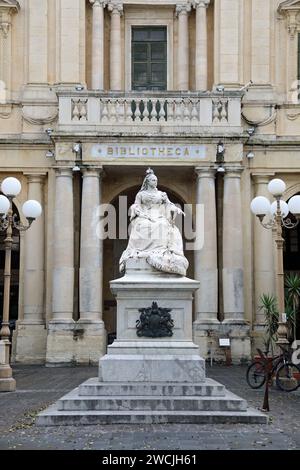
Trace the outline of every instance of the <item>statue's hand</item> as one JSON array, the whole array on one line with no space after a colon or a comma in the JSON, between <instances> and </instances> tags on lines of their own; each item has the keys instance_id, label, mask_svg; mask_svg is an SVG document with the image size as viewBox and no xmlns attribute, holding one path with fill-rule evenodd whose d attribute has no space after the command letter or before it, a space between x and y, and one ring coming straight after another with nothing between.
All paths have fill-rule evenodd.
<instances>
[{"instance_id":1,"label":"statue's hand","mask_svg":"<svg viewBox=\"0 0 300 470\"><path fill-rule=\"evenodd\" d=\"M175 219L177 215L181 215L185 216L185 214L181 209L176 206L174 206L171 211L173 220L175 220Z\"/></svg>"},{"instance_id":2,"label":"statue's hand","mask_svg":"<svg viewBox=\"0 0 300 470\"><path fill-rule=\"evenodd\" d=\"M179 208L177 208L177 214L179 215L183 215L185 218L186 214Z\"/></svg>"}]
</instances>

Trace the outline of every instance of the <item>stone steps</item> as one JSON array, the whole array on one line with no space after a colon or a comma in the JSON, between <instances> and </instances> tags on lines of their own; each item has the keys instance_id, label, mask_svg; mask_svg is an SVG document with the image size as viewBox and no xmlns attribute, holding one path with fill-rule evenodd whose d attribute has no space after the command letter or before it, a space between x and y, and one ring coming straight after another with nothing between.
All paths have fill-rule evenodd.
<instances>
[{"instance_id":1,"label":"stone steps","mask_svg":"<svg viewBox=\"0 0 300 470\"><path fill-rule=\"evenodd\" d=\"M88 425L131 424L183 424L231 424L235 423L250 424L267 424L267 416L253 409L249 409L245 412L227 411L200 411L196 412L192 411L177 411L176 413L169 411L160 412L156 411L120 411L116 412L98 411L58 411L54 404L45 411L39 414L35 423L40 426L65 425Z\"/></svg>"},{"instance_id":2,"label":"stone steps","mask_svg":"<svg viewBox=\"0 0 300 470\"><path fill-rule=\"evenodd\" d=\"M186 396L188 397L176 396L168 397L162 396L160 397L156 396L152 397L148 396L136 396L124 397L126 396L103 397L88 396L82 397L78 397L78 389L75 389L74 391L60 399L57 404L58 411L116 411L174 411L245 411L247 407L246 401L242 400L230 393L223 397L204 397Z\"/></svg>"},{"instance_id":3,"label":"stone steps","mask_svg":"<svg viewBox=\"0 0 300 470\"><path fill-rule=\"evenodd\" d=\"M253 409L247 409L247 402L241 398L226 390L224 386L208 378L205 382L196 384L182 383L134 383L100 382L95 378L87 381L63 397L46 410L39 414L36 421L38 425L119 424L143 424L186 423L202 424L207 423L267 423L267 416ZM206 391L211 394L205 396Z\"/></svg>"},{"instance_id":4,"label":"stone steps","mask_svg":"<svg viewBox=\"0 0 300 470\"><path fill-rule=\"evenodd\" d=\"M108 382L101 382L96 378L92 378L80 385L78 392L79 396L144 396L211 396L225 396L225 387L219 383L211 379L206 379L205 382L193 384L189 383L167 383L152 382L151 384L140 382L132 383Z\"/></svg>"}]
</instances>

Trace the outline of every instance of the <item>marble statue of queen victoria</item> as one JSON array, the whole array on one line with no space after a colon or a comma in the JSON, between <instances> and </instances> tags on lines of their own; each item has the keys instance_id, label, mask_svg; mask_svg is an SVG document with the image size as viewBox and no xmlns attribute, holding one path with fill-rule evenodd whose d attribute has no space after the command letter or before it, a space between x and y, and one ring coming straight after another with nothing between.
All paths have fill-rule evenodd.
<instances>
[{"instance_id":1,"label":"marble statue of queen victoria","mask_svg":"<svg viewBox=\"0 0 300 470\"><path fill-rule=\"evenodd\" d=\"M157 189L157 178L152 169L148 169L142 186L136 197L135 202L130 208L130 233L129 242L127 248L123 253L120 260L120 271L123 272L126 268L126 263L128 259L132 258L136 259L141 258L145 258L148 264L159 271L185 276L189 264L183 253L183 243L181 234L175 223L176 216L180 214L185 214L177 206L170 201L166 193Z\"/></svg>"}]
</instances>

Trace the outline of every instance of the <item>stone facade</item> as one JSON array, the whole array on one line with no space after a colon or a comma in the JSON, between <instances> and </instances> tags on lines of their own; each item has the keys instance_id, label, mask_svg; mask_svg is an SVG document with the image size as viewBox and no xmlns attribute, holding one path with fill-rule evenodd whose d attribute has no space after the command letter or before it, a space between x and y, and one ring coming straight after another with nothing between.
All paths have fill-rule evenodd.
<instances>
[{"instance_id":1,"label":"stone facade","mask_svg":"<svg viewBox=\"0 0 300 470\"><path fill-rule=\"evenodd\" d=\"M194 339L204 357L225 358L224 351L219 348L218 338L231 337L231 354L234 361L247 360L261 340L263 317L259 309L259 298L262 292L273 293L275 288L273 234L261 228L251 215L249 205L254 195L266 195L268 181L274 176L283 178L287 184L286 200L300 191L300 128L298 60L298 35L300 31L300 1L258 0L110 0L0 0L0 180L9 175L19 177L23 188L16 204L17 211L26 199L35 198L44 205L43 216L30 231L20 238L19 261L18 318L13 347L14 361L26 363L96 363L106 350L107 334L116 331L115 304L108 282L117 276L117 260L123 249L123 240L99 242L92 225L93 213L99 204L115 203L119 195L131 196L139 186L146 167L154 166L162 188L173 194L178 203L204 204L204 246L202 250L186 252L190 262L189 276L201 282L194 304ZM132 91L132 59L131 32L133 26L163 26L167 28L167 91ZM217 171L216 150L220 139L225 147L224 176ZM256 129L249 138L248 128ZM254 153L254 158L248 158L249 151Z\"/></svg>"}]
</instances>

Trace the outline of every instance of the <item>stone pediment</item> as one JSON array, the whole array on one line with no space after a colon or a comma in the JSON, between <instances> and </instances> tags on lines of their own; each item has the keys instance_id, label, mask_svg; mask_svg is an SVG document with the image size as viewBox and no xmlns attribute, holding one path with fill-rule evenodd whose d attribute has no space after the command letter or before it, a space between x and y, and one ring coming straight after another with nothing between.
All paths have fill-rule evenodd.
<instances>
[{"instance_id":1,"label":"stone pediment","mask_svg":"<svg viewBox=\"0 0 300 470\"><path fill-rule=\"evenodd\" d=\"M282 12L292 10L300 10L300 0L285 0L279 5L278 10L280 12Z\"/></svg>"}]
</instances>

